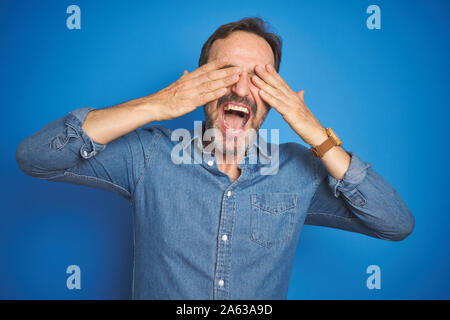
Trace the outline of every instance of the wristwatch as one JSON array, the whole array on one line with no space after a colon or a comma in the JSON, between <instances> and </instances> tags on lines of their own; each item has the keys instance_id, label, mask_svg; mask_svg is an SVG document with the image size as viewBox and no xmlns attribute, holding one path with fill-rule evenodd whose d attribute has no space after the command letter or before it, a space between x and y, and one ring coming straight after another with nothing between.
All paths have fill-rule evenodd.
<instances>
[{"instance_id":1,"label":"wristwatch","mask_svg":"<svg viewBox=\"0 0 450 320\"><path fill-rule=\"evenodd\" d=\"M315 157L322 158L328 150L329 151L332 147L337 146L339 146L343 143L333 131L331 128L327 128L326 130L328 137L327 141L326 139L321 145L311 147L311 151Z\"/></svg>"}]
</instances>

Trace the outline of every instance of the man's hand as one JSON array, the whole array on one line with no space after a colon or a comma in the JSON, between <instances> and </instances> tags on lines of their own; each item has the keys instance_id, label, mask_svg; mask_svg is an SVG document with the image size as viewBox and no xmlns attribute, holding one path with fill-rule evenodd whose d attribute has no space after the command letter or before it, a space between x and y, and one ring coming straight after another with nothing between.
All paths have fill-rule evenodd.
<instances>
[{"instance_id":1,"label":"man's hand","mask_svg":"<svg viewBox=\"0 0 450 320\"><path fill-rule=\"evenodd\" d=\"M257 66L255 68L256 75L252 79L255 85L260 88L260 95L262 99L277 110L296 133L309 145L318 145L327 139L326 130L319 122L304 103L304 90L297 93L293 91L271 65Z\"/></svg>"},{"instance_id":2,"label":"man's hand","mask_svg":"<svg viewBox=\"0 0 450 320\"><path fill-rule=\"evenodd\" d=\"M191 73L185 71L179 79L168 87L151 95L125 102L108 108L92 110L88 113L82 126L83 130L97 143L106 144L115 139L151 122L167 120L179 117L192 111L199 106L222 97L226 92L228 87L238 81L240 69L236 67L224 68L227 64L227 60L216 60L204 65Z\"/></svg>"},{"instance_id":3,"label":"man's hand","mask_svg":"<svg viewBox=\"0 0 450 320\"><path fill-rule=\"evenodd\" d=\"M204 65L190 73L184 71L183 75L175 82L166 88L158 92L147 97L149 104L159 107L155 111L156 120L160 121L172 119L179 117L188 113L200 106L220 98L226 93L228 87L232 85L238 81L241 68L237 67L231 67L222 69L228 62L224 59L215 60Z\"/></svg>"},{"instance_id":4,"label":"man's hand","mask_svg":"<svg viewBox=\"0 0 450 320\"><path fill-rule=\"evenodd\" d=\"M295 93L287 84L271 65L266 65L265 67L259 66L254 67L256 74L252 79L256 86L260 88L260 95L262 99L277 110L296 133L307 143L311 145L319 145L328 138L325 129L314 116L304 103L304 91ZM350 164L351 157L342 147L334 147L327 152L321 159L328 171L335 179L339 180L343 178Z\"/></svg>"}]
</instances>

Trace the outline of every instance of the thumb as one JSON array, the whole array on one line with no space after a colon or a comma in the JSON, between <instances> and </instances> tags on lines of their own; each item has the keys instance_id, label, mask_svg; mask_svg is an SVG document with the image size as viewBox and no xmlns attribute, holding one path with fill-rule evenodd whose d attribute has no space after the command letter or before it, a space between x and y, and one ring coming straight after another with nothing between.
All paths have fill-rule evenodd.
<instances>
[{"instance_id":1,"label":"thumb","mask_svg":"<svg viewBox=\"0 0 450 320\"><path fill-rule=\"evenodd\" d=\"M185 77L188 73L187 69L186 71L185 69L181 77L179 78L181 79L185 78Z\"/></svg>"},{"instance_id":2,"label":"thumb","mask_svg":"<svg viewBox=\"0 0 450 320\"><path fill-rule=\"evenodd\" d=\"M305 92L306 91L302 90L297 93L299 97L303 100L304 100L304 96Z\"/></svg>"}]
</instances>

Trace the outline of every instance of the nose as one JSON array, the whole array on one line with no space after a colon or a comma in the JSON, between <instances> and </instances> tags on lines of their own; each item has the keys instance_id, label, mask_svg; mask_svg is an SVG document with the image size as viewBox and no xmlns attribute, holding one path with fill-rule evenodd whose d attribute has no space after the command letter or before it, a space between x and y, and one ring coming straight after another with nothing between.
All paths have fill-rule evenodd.
<instances>
[{"instance_id":1,"label":"nose","mask_svg":"<svg viewBox=\"0 0 450 320\"><path fill-rule=\"evenodd\" d=\"M246 97L246 96L250 95L251 81L251 80L248 73L245 69L240 73L239 78L239 79L231 88L231 90L236 94L242 97Z\"/></svg>"}]
</instances>

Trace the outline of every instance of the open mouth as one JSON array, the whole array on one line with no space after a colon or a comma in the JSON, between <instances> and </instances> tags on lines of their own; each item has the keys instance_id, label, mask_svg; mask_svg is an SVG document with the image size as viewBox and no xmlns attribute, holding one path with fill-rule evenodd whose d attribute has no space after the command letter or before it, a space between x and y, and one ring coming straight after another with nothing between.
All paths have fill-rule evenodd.
<instances>
[{"instance_id":1,"label":"open mouth","mask_svg":"<svg viewBox=\"0 0 450 320\"><path fill-rule=\"evenodd\" d=\"M229 102L222 105L221 109L221 113L222 123L224 129L227 134L232 134L234 135L239 134L246 130L251 114L251 109L247 106L243 104L237 103Z\"/></svg>"}]
</instances>

